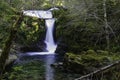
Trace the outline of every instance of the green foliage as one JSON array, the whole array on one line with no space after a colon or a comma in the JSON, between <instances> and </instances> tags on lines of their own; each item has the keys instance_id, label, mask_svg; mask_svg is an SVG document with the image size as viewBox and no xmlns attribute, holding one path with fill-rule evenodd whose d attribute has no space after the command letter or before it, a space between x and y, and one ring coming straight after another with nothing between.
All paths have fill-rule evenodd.
<instances>
[{"instance_id":1,"label":"green foliage","mask_svg":"<svg viewBox=\"0 0 120 80\"><path fill-rule=\"evenodd\" d=\"M73 72L82 73L80 74L85 74L96 70L102 67L110 64L114 62L115 61L119 60L120 59L120 55L116 53L111 54L111 55L106 52L108 51L104 51L100 50L97 52L96 52L93 50L89 50L85 52L84 50L85 55L84 53L83 55L83 52L79 54L68 53L65 55L64 64L65 69L68 69L68 71ZM105 54L106 53L108 54Z\"/></svg>"},{"instance_id":2,"label":"green foliage","mask_svg":"<svg viewBox=\"0 0 120 80\"><path fill-rule=\"evenodd\" d=\"M107 17L109 29L110 43L110 51L113 51L111 52L105 51L106 47L106 43L105 36L106 38L105 30L104 25L105 27L104 17L103 4L103 0L1 0L0 5L0 47L3 47L4 42L6 38L9 34L10 28L15 21L17 16L15 12L15 10L19 11L31 9L35 9L39 10L44 9L42 10L47 10L52 7L58 7L61 9L53 12L54 17L57 18L56 21L56 36L59 42L59 39L62 39L64 43L62 44L66 44L68 47L68 51L66 52L72 52L65 55L65 59L64 66L68 71L75 70L72 72L80 72L84 74L92 71L98 69L98 68L109 64L115 61L120 59L119 54L120 53L111 53L120 51L120 42L120 32L119 34L120 26L119 21L120 13L119 8L120 10L120 1L118 0L106 0ZM25 46L28 46L37 42L41 39L43 39L43 34L45 33L45 29L44 20L40 20L35 18L25 17L20 28L19 28L15 42ZM14 79L21 80L42 80L44 79L43 72L44 74L43 66L37 62L31 62L26 65L22 64L23 65L15 66L13 67L13 71L10 73L6 73L5 76L6 76L11 80L16 80ZM115 67L115 69L111 70L118 76L120 76ZM115 79L115 76L111 78L111 80L117 80L117 78ZM38 66L40 67L33 66L33 64ZM109 72L110 76L112 72ZM108 80L110 80L109 77Z\"/></svg>"},{"instance_id":3,"label":"green foliage","mask_svg":"<svg viewBox=\"0 0 120 80\"><path fill-rule=\"evenodd\" d=\"M9 80L29 80L27 79L32 80L43 80L44 76L44 68L40 61L30 61L30 62L22 64L15 65L12 69L12 71L10 72L6 72L4 75L4 77L8 77Z\"/></svg>"},{"instance_id":4,"label":"green foliage","mask_svg":"<svg viewBox=\"0 0 120 80\"><path fill-rule=\"evenodd\" d=\"M10 6L6 3L3 1L1 1L0 6L1 4L0 9L0 47L2 47L5 40L9 34L10 33L7 33L11 31L9 30L12 25L13 21L11 21L11 17L13 17L14 13Z\"/></svg>"},{"instance_id":5,"label":"green foliage","mask_svg":"<svg viewBox=\"0 0 120 80\"><path fill-rule=\"evenodd\" d=\"M106 50L106 42L105 38L106 34L105 35L105 30L104 25L105 27L104 16L103 5L103 1L93 0L94 1L89 0L81 1L78 0L72 1L73 0L65 2L65 6L66 5L68 9L63 11L61 10L59 10L57 15L54 16L56 16L58 20L57 21L57 36L61 36L65 42L68 46L68 51L71 52L78 53L82 51L83 50L93 49L98 50L96 49ZM119 19L118 19L120 15L119 14L118 15L120 6L118 5L120 2L117 0L107 0L106 4L107 12L107 18L109 25L108 23L109 28L110 44L110 51L114 51L115 52L119 51L119 46L120 44L118 43L119 41ZM79 4L80 6L77 5ZM85 4L82 4L83 3Z\"/></svg>"},{"instance_id":6,"label":"green foliage","mask_svg":"<svg viewBox=\"0 0 120 80\"><path fill-rule=\"evenodd\" d=\"M44 31L45 33L44 21L42 20L40 20L37 18L24 17L24 21L23 19L22 24L18 32L17 37L18 41L17 39L17 43L27 46L32 44L36 42L39 42L37 41L43 38L43 36L42 38Z\"/></svg>"}]
</instances>

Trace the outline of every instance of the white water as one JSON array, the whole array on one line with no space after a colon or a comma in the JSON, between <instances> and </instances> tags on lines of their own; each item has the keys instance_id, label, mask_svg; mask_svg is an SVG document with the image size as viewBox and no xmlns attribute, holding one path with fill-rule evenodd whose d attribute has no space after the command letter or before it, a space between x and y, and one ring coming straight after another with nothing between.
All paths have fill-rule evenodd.
<instances>
[{"instance_id":1,"label":"white water","mask_svg":"<svg viewBox=\"0 0 120 80\"><path fill-rule=\"evenodd\" d=\"M55 44L53 36L53 32L55 20L54 18L50 19L45 20L45 22L47 29L45 41L46 45L47 45L46 50L51 53L54 53L56 49L57 45Z\"/></svg>"},{"instance_id":2,"label":"white water","mask_svg":"<svg viewBox=\"0 0 120 80\"><path fill-rule=\"evenodd\" d=\"M51 11L55 10L59 10L59 9L55 7L53 8L52 8L46 11L42 10L26 10L24 11L23 9L23 14L27 16L41 18L45 19L49 18L47 19L52 18L53 18L52 12Z\"/></svg>"},{"instance_id":3,"label":"white water","mask_svg":"<svg viewBox=\"0 0 120 80\"><path fill-rule=\"evenodd\" d=\"M23 11L23 14L27 16L40 18L46 19L47 18L52 18L52 12L50 11L37 10L25 10L27 11Z\"/></svg>"},{"instance_id":4,"label":"white water","mask_svg":"<svg viewBox=\"0 0 120 80\"><path fill-rule=\"evenodd\" d=\"M55 61L55 55L47 55L45 61L45 70L46 68L45 76L46 80L54 80L54 70L50 65L54 63Z\"/></svg>"},{"instance_id":5,"label":"white water","mask_svg":"<svg viewBox=\"0 0 120 80\"><path fill-rule=\"evenodd\" d=\"M45 73L45 79L48 80L54 80L54 71L50 65L53 63L54 63L55 59L55 54L54 56L55 52L55 51L57 47L57 46L54 41L53 34L54 27L55 19L54 19L51 11L54 10L58 10L58 8L52 8L47 11L43 11L29 10L23 12L23 14L28 16L40 18L45 19L45 24L47 29L46 32L46 36L44 41L46 45L46 48L47 52L28 52L27 54L32 56L33 55L46 55L49 57L46 58L45 65L46 72ZM48 56L49 55L52 54L54 55L51 57Z\"/></svg>"},{"instance_id":6,"label":"white water","mask_svg":"<svg viewBox=\"0 0 120 80\"><path fill-rule=\"evenodd\" d=\"M46 48L47 52L29 52L26 54L33 55L41 55L54 54L55 51L57 46L54 41L53 34L53 32L55 20L56 19L52 18L53 16L51 11L53 10L57 10L59 8L52 8L46 11L40 10L31 10L23 11L23 14L27 16L35 17L45 19L45 24L47 29L46 33L46 37L44 41L46 45Z\"/></svg>"}]
</instances>

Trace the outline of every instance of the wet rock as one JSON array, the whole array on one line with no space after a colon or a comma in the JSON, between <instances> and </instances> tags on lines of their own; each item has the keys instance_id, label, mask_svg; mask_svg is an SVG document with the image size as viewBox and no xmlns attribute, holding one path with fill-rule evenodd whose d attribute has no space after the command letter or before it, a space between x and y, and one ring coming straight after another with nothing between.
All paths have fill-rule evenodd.
<instances>
[{"instance_id":1,"label":"wet rock","mask_svg":"<svg viewBox=\"0 0 120 80\"><path fill-rule=\"evenodd\" d=\"M9 59L7 59L5 64L6 68L10 68L11 65L17 60L17 56L13 54L10 54L8 58ZM0 54L1 56L1 51Z\"/></svg>"},{"instance_id":2,"label":"wet rock","mask_svg":"<svg viewBox=\"0 0 120 80\"><path fill-rule=\"evenodd\" d=\"M50 65L53 67L56 68L63 66L63 62L58 62Z\"/></svg>"},{"instance_id":3,"label":"wet rock","mask_svg":"<svg viewBox=\"0 0 120 80\"><path fill-rule=\"evenodd\" d=\"M8 66L12 64L17 58L17 56L15 55L9 55L9 57L6 62L6 66Z\"/></svg>"},{"instance_id":4,"label":"wet rock","mask_svg":"<svg viewBox=\"0 0 120 80\"><path fill-rule=\"evenodd\" d=\"M66 53L67 49L67 48L66 44L65 44L61 42L62 43L59 43L55 52L56 53L61 56L62 56Z\"/></svg>"}]
</instances>

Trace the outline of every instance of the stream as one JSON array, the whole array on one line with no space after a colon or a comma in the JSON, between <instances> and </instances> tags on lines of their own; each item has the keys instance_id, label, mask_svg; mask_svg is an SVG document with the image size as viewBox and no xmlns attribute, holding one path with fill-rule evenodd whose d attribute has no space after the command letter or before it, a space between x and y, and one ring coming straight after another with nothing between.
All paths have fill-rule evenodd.
<instances>
[{"instance_id":1,"label":"stream","mask_svg":"<svg viewBox=\"0 0 120 80\"><path fill-rule=\"evenodd\" d=\"M53 33L54 29L55 17L54 19L51 11L54 10L59 10L56 8L52 8L46 11L40 10L29 10L22 12L27 16L34 17L45 19L45 24L47 29L46 30L46 36L44 42L46 44L45 51L41 52L31 52L23 53L19 55L19 59L16 61L16 65L19 69L20 66L22 66L21 73L15 73L21 75L21 79L23 76L23 80L72 80L77 77L81 75L76 74L68 73L64 71L63 71L58 68L54 69L56 68L51 67L51 64L58 62L59 62L60 59L59 58L55 53L56 47L57 49L57 44L55 43ZM18 79L16 78L16 80L20 80Z\"/></svg>"},{"instance_id":2,"label":"stream","mask_svg":"<svg viewBox=\"0 0 120 80\"><path fill-rule=\"evenodd\" d=\"M62 69L58 67L59 68L52 67L51 64L55 63L60 61L60 60L59 56L55 55L56 54L42 55L31 55L33 56L26 54L22 53L19 55L19 59L18 59L13 67L14 70L11 72L11 75L15 75L16 76L11 76L13 77L9 80L14 80L15 77L15 80L22 80L20 79L25 80L73 80L81 75L79 74L71 73L63 71ZM16 68L18 68L17 72L16 69Z\"/></svg>"}]
</instances>

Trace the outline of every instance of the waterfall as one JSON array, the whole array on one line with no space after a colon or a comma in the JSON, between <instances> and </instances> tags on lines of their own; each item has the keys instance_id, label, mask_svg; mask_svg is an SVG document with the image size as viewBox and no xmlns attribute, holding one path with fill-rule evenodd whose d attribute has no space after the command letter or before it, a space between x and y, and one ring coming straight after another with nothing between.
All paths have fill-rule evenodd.
<instances>
[{"instance_id":1,"label":"waterfall","mask_svg":"<svg viewBox=\"0 0 120 80\"><path fill-rule=\"evenodd\" d=\"M23 14L27 16L40 18L43 19L48 19L53 17L52 12L50 10L46 11L40 10L25 10L27 11L23 11Z\"/></svg>"},{"instance_id":2,"label":"waterfall","mask_svg":"<svg viewBox=\"0 0 120 80\"><path fill-rule=\"evenodd\" d=\"M58 8L52 8L46 11L38 10L40 11L36 10L31 10L23 11L23 14L27 16L35 17L45 19L45 24L47 29L46 30L46 34L44 42L45 42L46 46L46 48L47 52L29 52L25 54L32 55L46 55L45 64L45 71L46 69L45 75L45 79L48 80L54 80L54 71L52 67L50 66L53 62L54 64L55 58L55 54L54 56L55 52L57 46L54 41L53 33L54 29L55 17L54 19L51 11L54 10L58 10ZM54 55L49 55L49 54L53 54Z\"/></svg>"},{"instance_id":3,"label":"waterfall","mask_svg":"<svg viewBox=\"0 0 120 80\"><path fill-rule=\"evenodd\" d=\"M54 28L55 18L54 19L51 11L54 10L58 10L58 8L52 8L46 11L40 10L29 10L23 11L23 14L27 16L35 17L43 19L45 19L45 24L47 29L46 30L46 36L44 41L46 45L46 48L47 52L28 52L28 54L33 55L41 55L50 54L54 54L57 47L57 46L54 41L53 33L54 29L53 31Z\"/></svg>"},{"instance_id":4,"label":"waterfall","mask_svg":"<svg viewBox=\"0 0 120 80\"><path fill-rule=\"evenodd\" d=\"M46 50L51 53L54 53L56 49L57 45L55 44L53 36L53 32L55 20L56 19L52 18L50 19L46 19L45 22L47 29L45 41L46 45Z\"/></svg>"}]
</instances>

